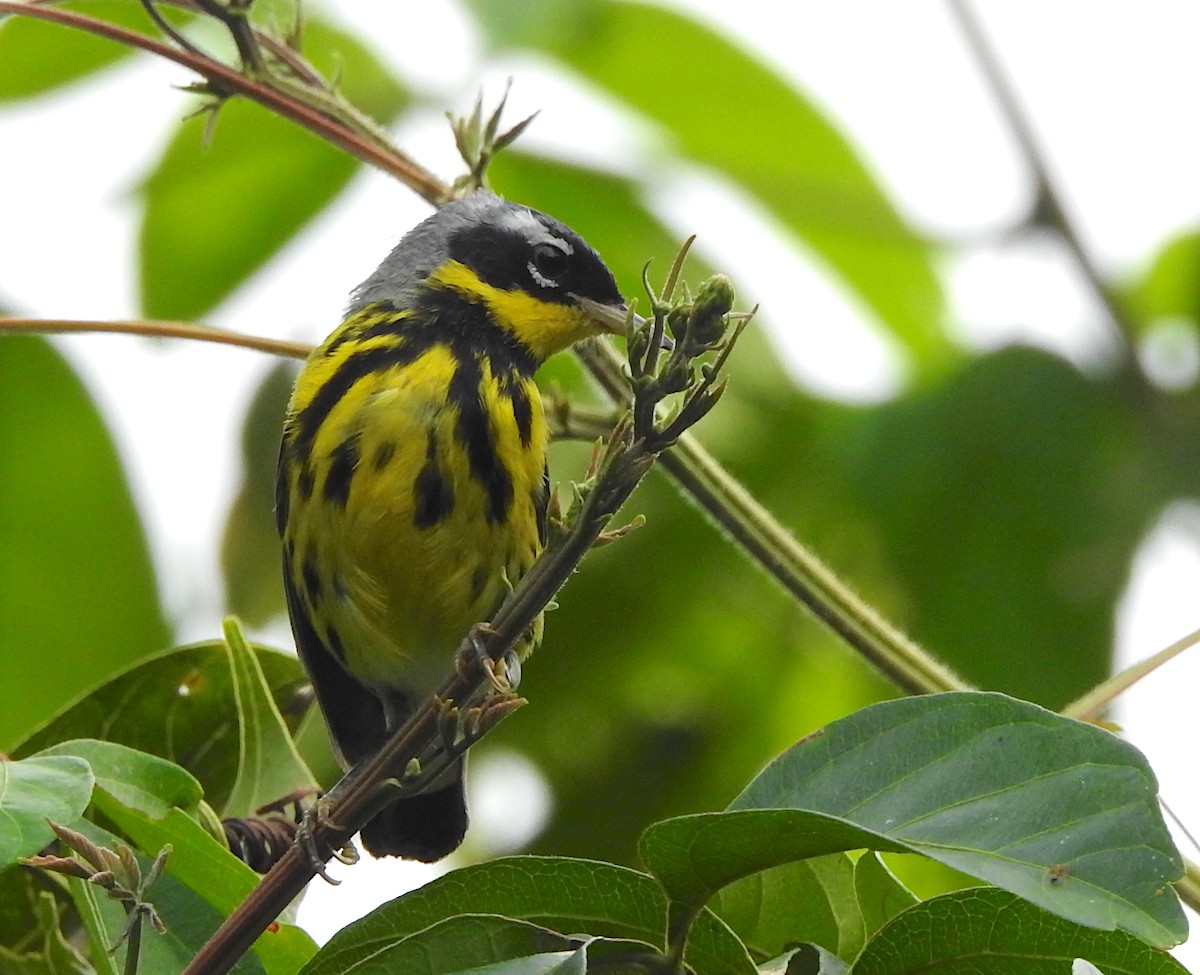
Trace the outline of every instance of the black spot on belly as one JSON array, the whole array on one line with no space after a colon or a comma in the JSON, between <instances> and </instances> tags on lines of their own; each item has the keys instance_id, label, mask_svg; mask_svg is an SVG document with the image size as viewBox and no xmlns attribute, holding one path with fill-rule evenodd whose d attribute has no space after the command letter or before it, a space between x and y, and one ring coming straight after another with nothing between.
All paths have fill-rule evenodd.
<instances>
[{"instance_id":1,"label":"black spot on belly","mask_svg":"<svg viewBox=\"0 0 1200 975\"><path fill-rule=\"evenodd\" d=\"M327 501L340 507L345 507L350 492L353 475L359 461L359 450L357 437L352 436L343 441L331 452L330 461L323 488L323 496Z\"/></svg>"},{"instance_id":2,"label":"black spot on belly","mask_svg":"<svg viewBox=\"0 0 1200 975\"><path fill-rule=\"evenodd\" d=\"M321 580L313 557L310 553L305 559L302 569L303 583L310 605L314 605L320 598L322 589Z\"/></svg>"},{"instance_id":3,"label":"black spot on belly","mask_svg":"<svg viewBox=\"0 0 1200 975\"><path fill-rule=\"evenodd\" d=\"M483 593L488 581L489 574L486 569L481 567L476 569L472 575L471 584L471 596L472 600L478 599Z\"/></svg>"},{"instance_id":4,"label":"black spot on belly","mask_svg":"<svg viewBox=\"0 0 1200 975\"><path fill-rule=\"evenodd\" d=\"M391 441L384 441L377 446L372 462L375 470L379 471L386 467L394 455L396 448L396 444Z\"/></svg>"},{"instance_id":5,"label":"black spot on belly","mask_svg":"<svg viewBox=\"0 0 1200 975\"><path fill-rule=\"evenodd\" d=\"M314 474L310 465L305 463L302 467L298 476L297 483L302 501L307 502L312 496L314 485Z\"/></svg>"},{"instance_id":6,"label":"black spot on belly","mask_svg":"<svg viewBox=\"0 0 1200 975\"><path fill-rule=\"evenodd\" d=\"M413 522L416 527L423 530L431 528L446 518L453 511L455 502L453 489L442 473L440 465L436 433L431 429L428 434L426 460L414 483L414 507Z\"/></svg>"}]
</instances>

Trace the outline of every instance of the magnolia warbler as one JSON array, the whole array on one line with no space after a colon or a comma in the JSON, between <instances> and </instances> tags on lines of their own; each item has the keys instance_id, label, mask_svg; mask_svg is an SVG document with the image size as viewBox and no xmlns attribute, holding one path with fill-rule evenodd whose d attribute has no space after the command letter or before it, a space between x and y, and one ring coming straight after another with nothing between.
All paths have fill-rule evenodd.
<instances>
[{"instance_id":1,"label":"magnolia warbler","mask_svg":"<svg viewBox=\"0 0 1200 975\"><path fill-rule=\"evenodd\" d=\"M278 470L276 500L288 608L298 652L315 689L340 760L348 768L379 747L450 671L454 651L473 625L488 619L545 545L549 482L546 461L547 425L533 374L546 357L592 335L623 332L627 309L611 273L597 253L579 235L552 217L482 191L444 206L409 232L353 294L344 321L306 361L288 405ZM467 828L461 759L418 795L397 799L361 830L362 843L370 853L433 861L458 848ZM540 623L516 650L528 655L540 639Z\"/></svg>"}]
</instances>

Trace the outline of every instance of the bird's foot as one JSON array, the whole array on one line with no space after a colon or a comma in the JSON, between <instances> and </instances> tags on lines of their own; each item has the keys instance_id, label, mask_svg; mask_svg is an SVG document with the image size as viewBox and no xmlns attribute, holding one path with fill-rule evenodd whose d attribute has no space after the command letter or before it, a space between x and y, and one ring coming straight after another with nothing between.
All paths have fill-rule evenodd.
<instances>
[{"instance_id":1,"label":"bird's foot","mask_svg":"<svg viewBox=\"0 0 1200 975\"><path fill-rule=\"evenodd\" d=\"M312 807L305 812L296 830L295 844L314 872L331 885L339 885L340 881L332 877L326 869L327 862L333 858L344 864L355 864L359 858L358 850L348 841L335 848L326 841L317 839L316 831L322 827L336 831L342 830L340 826L330 818L330 802L326 796L317 800Z\"/></svg>"}]
</instances>

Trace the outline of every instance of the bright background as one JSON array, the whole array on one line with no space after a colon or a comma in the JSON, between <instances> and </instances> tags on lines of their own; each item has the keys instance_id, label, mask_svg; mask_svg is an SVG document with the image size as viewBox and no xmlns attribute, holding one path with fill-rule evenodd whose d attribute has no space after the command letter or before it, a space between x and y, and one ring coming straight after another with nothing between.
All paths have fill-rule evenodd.
<instances>
[{"instance_id":1,"label":"bright background","mask_svg":"<svg viewBox=\"0 0 1200 975\"><path fill-rule=\"evenodd\" d=\"M1055 351L1087 371L1103 371L1112 336L1064 250L1045 235L998 233L1020 221L1030 204L1030 175L945 5L928 0L790 4L701 0L676 6L702 14L795 82L842 128L907 220L933 238L963 245L943 261L956 337L967 348L984 350L1024 341ZM1136 277L1166 240L1200 222L1200 144L1194 124L1200 6L1183 2L1028 2L975 4L1082 240L1103 272L1118 281ZM136 317L136 187L186 103L174 87L191 79L174 66L139 61L65 92L7 107L0 120L0 301L15 313L99 319ZM213 637L225 610L217 547L238 479L239 425L266 366L258 356L215 346L148 343L116 335L55 339L87 382L114 431L149 537L164 599L179 642ZM780 356L797 382L817 394L866 403L882 400L906 384L905 358L859 303L743 193L698 169L659 166L649 202L678 233L696 233L704 257L733 276L744 302L762 304ZM655 165L656 135L546 62L508 56L489 61L480 74L481 44L467 15L450 3L341 5L337 15L375 41L375 51L397 74L441 95L446 106L465 111L480 85L493 99L513 76L510 120L541 109L524 147L630 171ZM207 320L237 330L316 341L336 323L346 295L426 208L380 175L362 171L330 209ZM1141 545L1119 613L1116 642L1118 667L1143 658L1200 625L1195 596L1200 578L1200 515L1193 503L1170 507ZM1185 655L1123 697L1116 714L1128 737L1150 757L1171 808L1186 824L1200 823L1200 794L1185 728L1200 671L1195 655ZM507 750L475 763L473 814L487 849L517 848L537 830L551 800L537 768ZM317 883L300 919L321 940L367 907L433 875L433 868L387 863L336 871L348 882L336 890ZM1193 332L1160 333L1141 350L1146 371L1163 386L1189 386L1200 363ZM396 132L399 143L443 175L456 170L445 122L429 111ZM289 645L286 623L257 634L267 643ZM1200 949L1183 947L1180 958L1200 966ZM387 40L439 36L437 45Z\"/></svg>"}]
</instances>

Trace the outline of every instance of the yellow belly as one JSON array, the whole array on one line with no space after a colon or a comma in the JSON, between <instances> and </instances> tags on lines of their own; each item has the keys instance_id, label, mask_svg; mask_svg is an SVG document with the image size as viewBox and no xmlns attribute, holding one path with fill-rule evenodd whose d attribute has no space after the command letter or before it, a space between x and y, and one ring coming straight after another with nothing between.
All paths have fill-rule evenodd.
<instances>
[{"instance_id":1,"label":"yellow belly","mask_svg":"<svg viewBox=\"0 0 1200 975\"><path fill-rule=\"evenodd\" d=\"M471 625L487 619L540 551L539 526L546 432L540 401L531 380L523 380L530 413L521 423L503 387L514 378L493 376L485 361L479 383L493 456L511 489L501 518L497 498L504 483L484 483L461 428L461 407L448 390L457 364L445 346L434 346L417 362L348 393L324 422L313 444L314 455L332 457L341 445L353 440L356 458L343 504L324 500L322 482L315 485L306 528L296 542L308 545L321 577L312 613L334 631L344 667L367 684L404 688L426 695L450 672L453 652Z\"/></svg>"}]
</instances>

